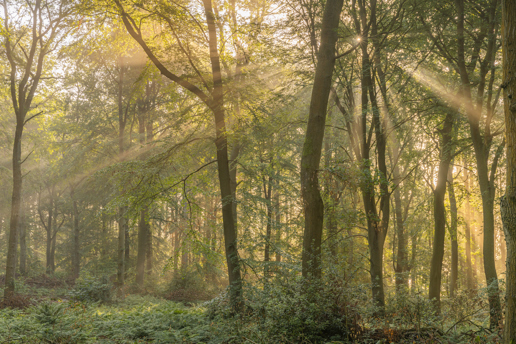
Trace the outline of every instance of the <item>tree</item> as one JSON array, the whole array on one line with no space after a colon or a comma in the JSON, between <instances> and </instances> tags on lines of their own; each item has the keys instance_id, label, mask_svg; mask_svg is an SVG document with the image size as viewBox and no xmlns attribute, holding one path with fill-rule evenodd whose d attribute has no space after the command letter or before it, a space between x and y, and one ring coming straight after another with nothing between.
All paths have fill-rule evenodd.
<instances>
[{"instance_id":1,"label":"tree","mask_svg":"<svg viewBox=\"0 0 516 344\"><path fill-rule=\"evenodd\" d=\"M507 174L505 195L501 199L500 207L507 244L507 256L506 303L504 338L504 344L510 344L516 342L516 173L516 53L516 36L514 33L516 29L516 1L512 0L502 0L502 45L503 67L503 84L502 82L505 119L505 134L507 146Z\"/></svg>"},{"instance_id":2,"label":"tree","mask_svg":"<svg viewBox=\"0 0 516 344\"><path fill-rule=\"evenodd\" d=\"M22 139L24 128L27 122L40 114L34 111L33 102L43 77L47 72L46 61L53 52L58 49L62 40L74 30L74 26L68 25L75 8L75 3L71 2L37 0L16 6L4 0L2 4L4 12L2 36L5 48L4 52L9 63L10 70L9 83L12 105L16 121L12 159L13 184L8 247L6 266L6 278L4 296L8 300L14 293L14 281L16 265L17 235L20 219L22 187L22 164L28 157L22 157Z\"/></svg>"},{"instance_id":3,"label":"tree","mask_svg":"<svg viewBox=\"0 0 516 344\"><path fill-rule=\"evenodd\" d=\"M304 277L312 277L320 278L321 274L320 260L322 233L324 217L324 204L320 193L318 175L326 121L327 104L332 84L332 79L336 53L336 45L341 12L344 0L328 0L325 5L322 22L321 41L317 56L317 62L312 91L308 121L301 162L301 190L305 220L305 225L303 241L302 272Z\"/></svg>"},{"instance_id":4,"label":"tree","mask_svg":"<svg viewBox=\"0 0 516 344\"><path fill-rule=\"evenodd\" d=\"M115 0L116 5L125 26L130 35L137 41L152 62L163 75L192 93L209 108L213 114L216 134L215 144L217 151L217 161L220 192L223 205L223 219L226 256L229 280L231 288L231 302L235 310L239 310L241 306L242 285L237 245L237 237L233 207L233 196L231 185L228 152L228 145L224 96L224 87L219 50L219 41L217 37L217 21L211 0L203 0L204 18L204 25L208 34L203 34L208 45L211 74L211 80L207 80L199 71L193 62L192 55L185 50L180 39L176 36L180 48L186 56L202 83L204 90L190 82L187 78L179 76L170 70L151 48L151 46L147 43L141 26L143 19L134 19L135 13L129 13L121 0ZM158 18L168 25L174 35L173 13L184 13L189 16L188 8L178 6L174 8L155 8L160 11ZM141 8L143 12L147 8Z\"/></svg>"},{"instance_id":5,"label":"tree","mask_svg":"<svg viewBox=\"0 0 516 344\"><path fill-rule=\"evenodd\" d=\"M493 88L496 76L495 60L498 47L497 41L498 24L497 17L499 0L491 0L475 4L462 0L456 0L454 4L448 2L438 3L432 2L431 8L422 7L418 14L421 23L434 47L434 52L442 59L442 63L457 78L459 91L455 101L455 107L462 107L467 119L475 154L478 179L482 200L482 209L484 229L483 244L484 271L489 288L490 324L492 328L498 325L501 315L498 281L495 264L494 243L494 214L495 180L498 161L503 151L503 142L494 150L496 132L492 130L498 97ZM425 6L428 4L422 3L417 6ZM450 20L455 25L449 25ZM433 23L438 23L437 29Z\"/></svg>"}]
</instances>

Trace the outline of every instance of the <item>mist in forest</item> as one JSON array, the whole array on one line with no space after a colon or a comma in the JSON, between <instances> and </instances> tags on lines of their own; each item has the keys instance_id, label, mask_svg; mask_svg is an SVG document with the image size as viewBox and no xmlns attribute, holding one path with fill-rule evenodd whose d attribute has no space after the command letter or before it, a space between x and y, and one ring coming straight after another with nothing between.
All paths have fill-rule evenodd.
<instances>
[{"instance_id":1,"label":"mist in forest","mask_svg":"<svg viewBox=\"0 0 516 344\"><path fill-rule=\"evenodd\" d=\"M2 296L0 303L0 341L7 343L509 343L516 341L516 95L516 0L445 1L397 0L178 0L168 1L2 0L0 12L0 256Z\"/></svg>"}]
</instances>

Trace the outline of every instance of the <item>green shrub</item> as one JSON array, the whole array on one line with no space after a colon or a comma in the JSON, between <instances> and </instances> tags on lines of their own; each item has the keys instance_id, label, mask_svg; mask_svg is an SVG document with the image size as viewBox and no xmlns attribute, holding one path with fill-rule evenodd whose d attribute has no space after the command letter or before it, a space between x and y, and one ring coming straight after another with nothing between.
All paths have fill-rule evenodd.
<instances>
[{"instance_id":1,"label":"green shrub","mask_svg":"<svg viewBox=\"0 0 516 344\"><path fill-rule=\"evenodd\" d=\"M99 302L106 303L112 301L112 292L113 286L109 281L107 277L97 278L87 276L77 280L74 289L70 293L71 298L75 301L84 302Z\"/></svg>"},{"instance_id":2,"label":"green shrub","mask_svg":"<svg viewBox=\"0 0 516 344\"><path fill-rule=\"evenodd\" d=\"M189 269L179 272L172 280L169 286L168 290L165 294L165 298L170 300L182 302L193 302L209 300L213 298L219 291L216 286L211 285L205 281L204 277L200 271L190 266Z\"/></svg>"},{"instance_id":3,"label":"green shrub","mask_svg":"<svg viewBox=\"0 0 516 344\"><path fill-rule=\"evenodd\" d=\"M238 333L232 333L236 337L254 337L257 341L285 343L311 342L316 343L332 340L346 341L355 338L361 331L360 318L351 302L347 298L349 291L336 281L326 279L322 281L311 281L300 278L288 284L265 284L263 288L245 287L245 311L243 317L231 317L227 292L205 304L208 309L208 315L220 323L224 318L228 323L228 329L237 329ZM254 327L248 325L254 323Z\"/></svg>"},{"instance_id":4,"label":"green shrub","mask_svg":"<svg viewBox=\"0 0 516 344\"><path fill-rule=\"evenodd\" d=\"M65 310L71 310L66 308L67 304L61 303L51 303L47 302L39 305L34 311L34 318L39 325L36 336L39 340L45 343L82 343L86 341L89 335L84 330L77 320L77 314L65 314Z\"/></svg>"}]
</instances>

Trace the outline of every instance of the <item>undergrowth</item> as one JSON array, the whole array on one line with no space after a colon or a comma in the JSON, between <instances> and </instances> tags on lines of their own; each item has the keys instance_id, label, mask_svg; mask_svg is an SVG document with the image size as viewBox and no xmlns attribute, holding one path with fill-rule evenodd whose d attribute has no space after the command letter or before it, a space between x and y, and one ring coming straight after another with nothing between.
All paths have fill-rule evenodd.
<instances>
[{"instance_id":1,"label":"undergrowth","mask_svg":"<svg viewBox=\"0 0 516 344\"><path fill-rule=\"evenodd\" d=\"M371 306L368 285L349 287L338 278L326 276L320 282L312 282L296 277L286 279L272 278L245 285L243 297L244 311L236 315L230 307L227 291L207 302L185 304L149 295L129 295L123 299L110 299L114 287L105 279L96 279L84 275L68 293L68 298L35 297L19 308L6 307L0 310L0 343L119 343L191 343L222 344L253 343L257 344L278 343L362 343L366 344L403 343L499 343L501 326L489 330L486 297L484 290L477 294L459 294L454 299L442 299L442 313L436 316L432 311L432 306L423 293L401 292L396 295L389 295L384 317L378 317L378 310ZM188 283L175 283L172 287L188 287Z\"/></svg>"}]
</instances>

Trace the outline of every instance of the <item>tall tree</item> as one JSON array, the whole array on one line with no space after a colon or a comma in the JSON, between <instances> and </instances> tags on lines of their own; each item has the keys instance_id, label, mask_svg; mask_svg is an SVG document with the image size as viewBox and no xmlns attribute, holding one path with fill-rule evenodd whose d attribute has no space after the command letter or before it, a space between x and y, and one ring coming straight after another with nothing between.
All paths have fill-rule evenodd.
<instances>
[{"instance_id":1,"label":"tall tree","mask_svg":"<svg viewBox=\"0 0 516 344\"><path fill-rule=\"evenodd\" d=\"M224 97L224 87L219 50L219 40L217 36L217 21L211 0L203 0L204 17L201 29L201 34L207 44L211 69L209 81L199 70L191 51L186 50L176 31L174 14L183 13L188 16L192 15L187 6L166 6L162 3L150 12L159 14L156 19L160 20L167 26L177 42L180 50L185 56L190 66L201 82L201 87L189 82L188 77L180 76L171 70L147 42L142 27L142 23L146 17L135 19L138 11L128 12L128 7L120 0L114 0L127 31L143 49L152 62L164 76L192 93L209 108L213 115L216 135L215 144L217 151L217 161L220 193L223 206L222 207L226 259L231 290L231 302L235 310L239 310L241 306L242 285L237 245L237 235L233 210L233 194L231 188L231 179L229 166L227 133L226 124L226 113ZM195 26L200 24L199 17L195 18ZM145 6L137 10L148 11Z\"/></svg>"},{"instance_id":2,"label":"tall tree","mask_svg":"<svg viewBox=\"0 0 516 344\"><path fill-rule=\"evenodd\" d=\"M445 229L445 224L446 220L444 200L446 191L448 172L452 158L454 143L452 137L452 131L455 119L455 115L450 108L444 120L443 126L440 130L441 134L439 145L440 150L439 165L437 175L437 181L433 192L434 198L433 202L434 212L434 236L432 246L432 255L430 271L429 298L435 301L436 310L440 312L440 298L442 274L442 268L444 253Z\"/></svg>"},{"instance_id":3,"label":"tall tree","mask_svg":"<svg viewBox=\"0 0 516 344\"><path fill-rule=\"evenodd\" d=\"M507 245L507 255L506 304L504 336L504 344L510 344L516 342L516 33L516 0L502 0L502 45L503 67L503 93L505 120L505 131L507 147L507 160L506 187L505 194L501 199L501 213Z\"/></svg>"},{"instance_id":4,"label":"tall tree","mask_svg":"<svg viewBox=\"0 0 516 344\"><path fill-rule=\"evenodd\" d=\"M336 53L336 44L338 37L338 29L343 0L328 0L325 5L322 22L321 41L317 56L317 61L311 98L309 114L301 162L301 190L305 220L305 225L303 241L302 272L304 277L312 276L317 278L321 277L321 245L324 216L324 204L321 196L318 176L326 121L326 115L329 95L331 90Z\"/></svg>"},{"instance_id":5,"label":"tall tree","mask_svg":"<svg viewBox=\"0 0 516 344\"><path fill-rule=\"evenodd\" d=\"M462 0L456 0L453 4L449 2L443 3L432 3L430 13L427 8L419 13L419 18L435 48L435 52L443 59L443 63L458 76L460 88L457 106L462 106L467 117L476 160L478 179L482 199L483 221L484 226L483 247L484 271L489 288L490 322L491 327L497 326L501 318L498 279L496 271L494 253L494 214L495 180L498 161L503 149L503 144L493 151L495 133L492 128L498 97L493 89L495 78L495 58L499 46L496 41L498 30L497 11L500 0L490 0L477 4ZM431 21L438 24L437 28L430 25ZM490 155L495 152L490 164ZM448 25L451 21L455 25Z\"/></svg>"},{"instance_id":6,"label":"tall tree","mask_svg":"<svg viewBox=\"0 0 516 344\"><path fill-rule=\"evenodd\" d=\"M15 4L9 3L5 0L1 3L3 7L3 29L1 34L5 48L3 52L9 63L10 73L9 80L10 94L16 122L12 159L13 184L8 249L6 265L6 279L4 293L6 300L14 294L14 282L16 263L17 235L20 219L22 184L22 164L25 159L22 155L22 138L25 124L40 113L34 113L33 101L43 76L47 69L46 63L49 55L58 48L61 42L74 28L66 22L73 13L75 4L73 2L38 0Z\"/></svg>"}]
</instances>

